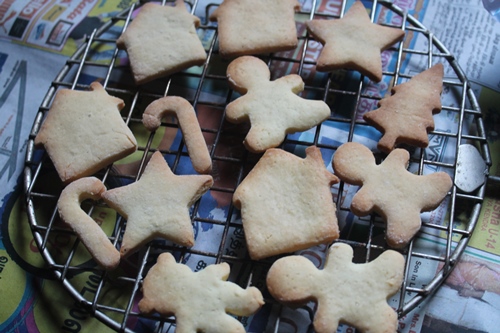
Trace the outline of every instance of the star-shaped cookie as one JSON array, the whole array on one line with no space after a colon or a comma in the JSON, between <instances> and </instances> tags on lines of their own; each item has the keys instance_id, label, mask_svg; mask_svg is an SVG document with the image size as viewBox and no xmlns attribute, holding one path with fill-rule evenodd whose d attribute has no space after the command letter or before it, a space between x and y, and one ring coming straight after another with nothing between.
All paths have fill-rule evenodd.
<instances>
[{"instance_id":1,"label":"star-shaped cookie","mask_svg":"<svg viewBox=\"0 0 500 333\"><path fill-rule=\"evenodd\" d=\"M161 153L157 151L152 156L139 180L132 184L106 191L101 195L105 202L127 219L127 223L120 250L121 257L125 257L137 250L140 246L157 237L161 237L183 246L189 247L194 245L194 238L192 224L189 212L191 205L203 195L213 184L213 178L209 175L174 175Z\"/></svg>"},{"instance_id":2,"label":"star-shaped cookie","mask_svg":"<svg viewBox=\"0 0 500 333\"><path fill-rule=\"evenodd\" d=\"M62 181L68 183L82 177L89 176L108 165L134 152L137 147L137 142L133 134L124 122L119 112L124 106L124 102L120 99L109 95L99 82L95 82L90 85L91 91L80 91L65 89L58 91L45 120L35 138L35 144L44 146Z\"/></svg>"},{"instance_id":3,"label":"star-shaped cookie","mask_svg":"<svg viewBox=\"0 0 500 333\"><path fill-rule=\"evenodd\" d=\"M250 120L251 127L245 139L244 143L247 149L256 153L262 152L269 148L280 146L287 134L309 129L319 124L330 116L330 107L322 101L316 100L309 100L296 95L304 90L304 82L300 76L294 74L285 76L270 82L270 71L266 64L258 58L251 56L244 56L236 59L230 63L227 69L228 82L233 89L244 95L229 103L226 108L226 117L230 122L239 123Z\"/></svg>"},{"instance_id":4,"label":"star-shaped cookie","mask_svg":"<svg viewBox=\"0 0 500 333\"><path fill-rule=\"evenodd\" d=\"M264 303L262 294L256 287L241 288L237 284L227 281L230 271L230 266L226 263L209 265L201 271L193 272L188 266L176 263L175 258L167 251L159 256L157 262L149 271L143 281L143 298L138 304L140 312L147 313L157 312L165 316L175 315L177 333L215 332L222 333L244 333L245 329L240 322L229 314L240 316L248 316L258 311Z\"/></svg>"},{"instance_id":5,"label":"star-shaped cookie","mask_svg":"<svg viewBox=\"0 0 500 333\"><path fill-rule=\"evenodd\" d=\"M373 211L381 215L387 224L386 237L388 243L391 247L398 248L404 247L420 229L421 223L420 213L424 211L430 211L436 208L446 196L452 185L451 177L446 172L438 172L426 175L416 175L406 170L409 160L409 152L403 149L394 149L381 164L377 165L373 153L366 147L360 143L350 142L340 146L334 154L333 165L335 173L339 178L348 183L362 186L352 199L351 210L355 215L366 216Z\"/></svg>"},{"instance_id":6,"label":"star-shaped cookie","mask_svg":"<svg viewBox=\"0 0 500 333\"><path fill-rule=\"evenodd\" d=\"M336 207L332 197L331 186L338 182L338 178L328 171L325 166L319 148L313 146L306 149L306 158L304 159L280 149L275 148L267 150L256 165L237 188L233 196L233 204L240 209L246 242L250 257L256 260L275 255L292 252L316 245L329 243L338 237L338 225L336 215Z\"/></svg>"},{"instance_id":7,"label":"star-shaped cookie","mask_svg":"<svg viewBox=\"0 0 500 333\"><path fill-rule=\"evenodd\" d=\"M420 147L427 147L429 142L428 135L428 131L434 130L434 122L433 115L439 113L442 107L440 98L442 90L442 81L444 73L443 65L440 62L429 69L416 75L407 82L396 86L392 90L392 95L380 100L378 104L379 108L375 110L368 112L363 115L364 120L376 128L384 134L378 143L378 149L384 152L389 153L398 143L404 143Z\"/></svg>"},{"instance_id":8,"label":"star-shaped cookie","mask_svg":"<svg viewBox=\"0 0 500 333\"><path fill-rule=\"evenodd\" d=\"M271 267L267 276L267 283L268 289L272 296L280 302L294 306L304 304L308 301L313 300L317 302L317 310L313 321L315 332L322 333L335 332L340 322L350 324L363 332L378 333L395 333L397 328L397 314L387 303L387 299L398 291L403 280L405 258L398 252L391 250L387 250L374 260L365 264L358 264L352 263L353 251L350 245L336 242L330 249L325 265L322 270L316 268L311 261L302 256L290 256L279 259Z\"/></svg>"},{"instance_id":9,"label":"star-shaped cookie","mask_svg":"<svg viewBox=\"0 0 500 333\"><path fill-rule=\"evenodd\" d=\"M323 48L317 60L317 70L322 71L330 71L343 68L354 69L367 76L372 80L377 82L381 81L383 75L382 70L381 51L385 50L404 38L404 30L388 27L372 23L364 6L361 1L356 1L341 19L336 19L324 20L316 19L306 22L308 32L317 40L323 44Z\"/></svg>"},{"instance_id":10,"label":"star-shaped cookie","mask_svg":"<svg viewBox=\"0 0 500 333\"><path fill-rule=\"evenodd\" d=\"M122 35L117 39L117 46L127 51L133 75L137 84L142 84L163 76L167 76L195 65L202 65L206 59L206 52L197 34L196 29L200 24L200 19L186 11L184 0L176 0L174 6L167 5L163 6L155 3L147 3L143 5L139 13Z\"/></svg>"}]
</instances>

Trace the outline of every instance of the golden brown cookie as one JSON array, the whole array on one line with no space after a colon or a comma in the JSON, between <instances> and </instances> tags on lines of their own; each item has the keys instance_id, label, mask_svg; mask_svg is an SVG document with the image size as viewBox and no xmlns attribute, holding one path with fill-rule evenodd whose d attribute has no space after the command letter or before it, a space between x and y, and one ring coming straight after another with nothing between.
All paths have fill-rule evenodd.
<instances>
[{"instance_id":1,"label":"golden brown cookie","mask_svg":"<svg viewBox=\"0 0 500 333\"><path fill-rule=\"evenodd\" d=\"M325 102L317 100L309 100L296 95L304 90L304 82L300 76L294 74L285 76L270 82L270 70L262 60L252 56L242 56L231 62L227 69L227 76L230 86L244 96L238 98L226 106L226 117L230 122L239 123L247 121L251 122L251 127L244 141L246 148L251 151L257 153L263 152L267 149L279 146L285 138L286 134L307 130L319 124L330 116L330 108Z\"/></svg>"},{"instance_id":2,"label":"golden brown cookie","mask_svg":"<svg viewBox=\"0 0 500 333\"><path fill-rule=\"evenodd\" d=\"M104 268L110 270L116 268L120 261L120 255L118 251L110 241L107 236L97 223L81 208L81 203L88 199L96 201L101 199L101 195L106 189L103 183L98 179L94 177L86 177L77 180L68 185L62 192L58 201L58 212L62 220L69 225L97 263Z\"/></svg>"},{"instance_id":3,"label":"golden brown cookie","mask_svg":"<svg viewBox=\"0 0 500 333\"><path fill-rule=\"evenodd\" d=\"M382 137L378 143L378 149L384 152L388 153L393 150L396 145L400 143L404 143L419 147L427 147L429 142L428 136L428 132L434 129L434 122L433 115L439 113L442 107L440 98L442 90L442 83L444 72L442 64L438 63L429 69L416 75L407 82L393 87L391 96L386 97L378 103L379 108L364 114L363 119L383 133Z\"/></svg>"},{"instance_id":4,"label":"golden brown cookie","mask_svg":"<svg viewBox=\"0 0 500 333\"><path fill-rule=\"evenodd\" d=\"M233 204L240 209L247 247L251 258L256 260L275 255L292 252L320 244L329 243L339 237L335 205L332 197L331 186L339 180L326 169L319 148L313 146L306 149L306 158L304 159L279 149L269 149L237 188L233 196Z\"/></svg>"},{"instance_id":5,"label":"golden brown cookie","mask_svg":"<svg viewBox=\"0 0 500 333\"><path fill-rule=\"evenodd\" d=\"M190 103L182 97L172 96L167 96L154 101L146 108L143 114L143 125L150 131L155 131L161 124L161 119L168 115L170 116L175 115L179 123L179 126L182 132L184 141L194 168L197 172L205 174L210 173L212 168L212 161L205 141L194 109Z\"/></svg>"},{"instance_id":6,"label":"golden brown cookie","mask_svg":"<svg viewBox=\"0 0 500 333\"><path fill-rule=\"evenodd\" d=\"M424 211L430 211L436 208L446 196L453 183L449 175L443 171L427 175L416 175L406 170L409 160L409 152L403 149L394 149L381 164L377 165L373 154L368 148L359 143L349 142L340 146L334 154L333 167L336 175L342 180L348 183L362 186L352 199L351 210L355 215L362 216L375 212L382 216L387 225L386 240L391 247L398 248L405 247L419 230L421 225L420 213Z\"/></svg>"},{"instance_id":7,"label":"golden brown cookie","mask_svg":"<svg viewBox=\"0 0 500 333\"><path fill-rule=\"evenodd\" d=\"M322 19L316 19L306 22L308 32L317 40L323 44L323 48L318 59L316 67L318 71L330 71L343 68L354 69L367 76L372 80L377 82L381 81L383 73L382 70L381 51L385 50L404 38L404 30L388 27L372 23L364 6L361 1L356 1L342 18L326 20Z\"/></svg>"},{"instance_id":8,"label":"golden brown cookie","mask_svg":"<svg viewBox=\"0 0 500 333\"><path fill-rule=\"evenodd\" d=\"M125 257L136 251L141 246L155 238L161 237L180 245L189 247L194 245L193 229L189 209L193 203L201 197L213 185L213 178L208 175L175 175L170 169L162 154L157 151L152 156L139 180L131 184L109 190L103 193L102 197L107 204L119 212L127 221L120 250L121 256Z\"/></svg>"},{"instance_id":9,"label":"golden brown cookie","mask_svg":"<svg viewBox=\"0 0 500 333\"><path fill-rule=\"evenodd\" d=\"M127 51L133 75L137 84L144 84L157 78L170 75L196 65L203 65L206 59L206 52L197 34L196 29L200 24L200 19L189 13L183 0L176 0L174 6L167 5L163 6L155 3L147 3L142 6L139 13L117 41L117 46Z\"/></svg>"},{"instance_id":10,"label":"golden brown cookie","mask_svg":"<svg viewBox=\"0 0 500 333\"><path fill-rule=\"evenodd\" d=\"M322 333L328 333L335 332L340 323L346 323L355 327L363 332L378 333L395 333L397 328L397 314L387 303L387 299L398 291L403 281L405 259L401 254L392 250L387 250L374 260L365 264L352 264L353 250L348 244L336 243L331 246L324 269L317 269L310 260L301 256L290 256L279 259L271 267L267 276L267 287L272 296L280 302L294 306L302 305L310 301L317 301L317 309L313 321L315 332Z\"/></svg>"},{"instance_id":11,"label":"golden brown cookie","mask_svg":"<svg viewBox=\"0 0 500 333\"><path fill-rule=\"evenodd\" d=\"M224 57L234 57L244 55L268 53L293 49L298 45L297 31L295 23L295 12L300 9L300 3L296 0L224 0L222 4L210 15L210 20L218 22L219 46L220 54Z\"/></svg>"},{"instance_id":12,"label":"golden brown cookie","mask_svg":"<svg viewBox=\"0 0 500 333\"><path fill-rule=\"evenodd\" d=\"M261 292L255 287L240 288L237 284L227 281L230 271L229 265L225 263L210 265L198 272L192 272L188 266L177 263L171 253L162 253L158 258L157 262L149 271L144 279L142 290L144 296L138 304L140 312L149 313L157 312L164 316L176 316L176 333L217 332L233 332L244 333L245 329L241 323L230 315L241 316L248 316L258 311L264 302Z\"/></svg>"},{"instance_id":13,"label":"golden brown cookie","mask_svg":"<svg viewBox=\"0 0 500 333\"><path fill-rule=\"evenodd\" d=\"M95 82L90 85L91 91L80 91L64 89L57 92L46 118L35 138L35 144L44 146L62 181L68 183L82 177L89 176L110 164L134 152L137 148L137 142L133 134L124 122L119 112L124 106L124 102L120 99L109 95L99 82Z\"/></svg>"}]
</instances>

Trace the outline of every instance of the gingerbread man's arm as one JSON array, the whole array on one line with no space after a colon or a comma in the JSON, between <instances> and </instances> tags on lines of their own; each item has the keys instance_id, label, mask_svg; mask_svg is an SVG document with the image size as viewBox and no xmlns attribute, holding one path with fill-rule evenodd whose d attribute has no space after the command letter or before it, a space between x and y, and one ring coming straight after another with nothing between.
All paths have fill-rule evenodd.
<instances>
[{"instance_id":1,"label":"gingerbread man's arm","mask_svg":"<svg viewBox=\"0 0 500 333\"><path fill-rule=\"evenodd\" d=\"M352 200L351 205L351 210L355 215L360 216L365 216L371 213L375 208L375 203L373 198L373 194L370 188L366 187L362 187L355 195Z\"/></svg>"},{"instance_id":2,"label":"gingerbread man's arm","mask_svg":"<svg viewBox=\"0 0 500 333\"><path fill-rule=\"evenodd\" d=\"M432 186L427 187L421 198L422 200L421 204L422 208L422 211L429 211L435 209L441 202L445 197L452 186L453 182L451 178L447 173L443 172L438 172L432 174L421 176L423 182L427 184L432 184Z\"/></svg>"},{"instance_id":3,"label":"gingerbread man's arm","mask_svg":"<svg viewBox=\"0 0 500 333\"><path fill-rule=\"evenodd\" d=\"M226 106L226 117L230 122L238 124L241 123L249 121L249 113L250 111L247 106L248 104L246 101L249 96L247 95L239 98L233 101Z\"/></svg>"},{"instance_id":4,"label":"gingerbread man's arm","mask_svg":"<svg viewBox=\"0 0 500 333\"><path fill-rule=\"evenodd\" d=\"M220 264L210 265L208 266L204 269L198 272L202 278L203 279L214 279L214 278L218 280L226 281L229 276L230 272L230 268L228 264L226 263L222 263Z\"/></svg>"},{"instance_id":5,"label":"gingerbread man's arm","mask_svg":"<svg viewBox=\"0 0 500 333\"><path fill-rule=\"evenodd\" d=\"M335 306L334 304L330 304L331 300L329 299L331 295L327 294L322 296L321 293L317 295L318 299L317 306L318 306L313 322L316 333L330 333L332 327L337 327L341 319L341 315L332 310ZM344 246L339 243L336 243L330 247L328 255L325 262L323 270L318 272L321 274L326 274L332 276L326 280L331 281L331 277L335 276L335 271L339 269L339 267L343 267L351 262L353 255L353 249L349 246Z\"/></svg>"},{"instance_id":6,"label":"gingerbread man's arm","mask_svg":"<svg viewBox=\"0 0 500 333\"><path fill-rule=\"evenodd\" d=\"M408 151L404 149L396 149L390 153L387 157L381 164L381 166L386 166L393 163L396 168L401 167L406 168L408 165L409 160L410 156Z\"/></svg>"},{"instance_id":7,"label":"gingerbread man's arm","mask_svg":"<svg viewBox=\"0 0 500 333\"><path fill-rule=\"evenodd\" d=\"M368 263L369 276L385 276L384 283L380 284L382 294L392 295L396 293L399 289L403 280L405 260L401 254L393 250L386 250L372 262Z\"/></svg>"},{"instance_id":8,"label":"gingerbread man's arm","mask_svg":"<svg viewBox=\"0 0 500 333\"><path fill-rule=\"evenodd\" d=\"M257 311L264 303L262 295L258 289L254 287L251 287L244 289L232 282L226 282L230 272L230 266L226 263L222 263L220 264L207 266L204 270L198 273L204 277L200 280L218 279L223 281L220 282L225 285L223 289L222 287L220 296L226 305L225 310L233 314L240 316L244 316L249 315Z\"/></svg>"},{"instance_id":9,"label":"gingerbread man's arm","mask_svg":"<svg viewBox=\"0 0 500 333\"><path fill-rule=\"evenodd\" d=\"M388 298L396 293L400 289L404 276L404 272L405 258L399 253L392 250L386 250L378 257L373 261L367 264L367 275L375 277L385 277L377 282L377 292L381 295L379 299L379 303L374 305L379 311L378 316L370 316L371 322L367 323L365 327L357 327L363 331L369 331L375 333L392 333L396 331L397 327L397 314L388 304L383 298L384 295Z\"/></svg>"},{"instance_id":10,"label":"gingerbread man's arm","mask_svg":"<svg viewBox=\"0 0 500 333\"><path fill-rule=\"evenodd\" d=\"M299 75L293 74L292 74L279 78L274 81L274 84L278 85L282 85L288 89L295 94L297 94L303 91L304 89L304 83L302 79Z\"/></svg>"},{"instance_id":11,"label":"gingerbread man's arm","mask_svg":"<svg viewBox=\"0 0 500 333\"><path fill-rule=\"evenodd\" d=\"M408 172L407 179L401 179L401 182L412 182L415 195L412 199L421 210L420 211L428 211L436 208L444 198L453 184L451 177L446 172L438 172L427 175L415 175ZM388 156L380 166L391 168L406 168L410 157L408 151L401 149L396 149L388 155ZM388 174L393 173L389 169Z\"/></svg>"}]
</instances>

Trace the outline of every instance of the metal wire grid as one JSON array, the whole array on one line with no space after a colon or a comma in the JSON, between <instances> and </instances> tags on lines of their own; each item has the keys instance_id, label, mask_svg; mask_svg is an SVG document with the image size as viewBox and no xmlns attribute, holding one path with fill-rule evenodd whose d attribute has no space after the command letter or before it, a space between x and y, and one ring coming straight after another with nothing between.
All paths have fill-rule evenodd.
<instances>
[{"instance_id":1,"label":"metal wire grid","mask_svg":"<svg viewBox=\"0 0 500 333\"><path fill-rule=\"evenodd\" d=\"M116 39L130 22L135 5L94 32L67 62L50 87L37 115L29 138L24 179L28 216L36 243L55 276L77 301L77 310L91 314L117 331L130 332L139 319L152 324L157 332L165 331L174 323L174 319L140 314L135 305L140 296L141 280L162 251L173 251L181 261L189 256L198 256L201 269L205 263L226 261L233 265L231 280L245 286L252 284L265 289L259 280L273 262L273 258L256 262L249 259L238 236L242 234L241 224L234 218L237 211L229 204L222 219L208 217L199 211L202 199L192 207L193 224L203 223L222 229L216 248L211 250L178 247L161 241L152 241L145 249L122 264L128 268L115 272L105 272L90 261L75 262L81 247L79 241L65 228L58 224L56 204L62 185L54 175L53 166L43 150L35 148L33 141L57 90L62 88L85 89L89 85L84 79L86 71L100 73L104 86L110 94L125 99L127 107L122 112L124 120L133 130L137 130L145 102L181 92L193 105L200 116L203 111L216 121L201 125L214 162L215 184L210 193L230 200L232 193L259 157L246 151L241 144L247 127L227 124L224 120L224 106L236 96L227 86L224 67L229 62L220 59L217 50L217 34L215 25L204 22L198 30L213 36L207 45L208 59L200 71L183 72L141 87L135 87L130 79L113 80L115 75L129 75L128 66L119 65L120 53L114 46ZM450 52L418 21L387 1L374 1L371 10L373 21L378 10L387 10L400 18L400 24L394 27L405 29L405 41L389 52L396 61L394 66L383 73L393 85L411 77L400 70L407 57L425 57L428 68L437 60L450 67L457 77L446 78L443 83L445 87L458 91L458 103L454 105L443 105L443 111L455 114L459 119L458 128L450 132L436 130L430 135L447 140L457 150L463 142L472 142L477 146L487 164L491 164L479 106L463 72ZM472 193L461 193L454 185L449 196L448 220L444 226L425 222L423 228L445 234L446 249L442 256L414 250L414 241L402 252L406 257L406 270L397 312L401 319L436 291L450 273L466 246L478 218L485 189L484 185ZM314 145L332 154L339 145L322 142L322 130L327 123L344 124L348 129L347 141L354 141L357 128L368 126L356 117L360 104L367 102L375 104L382 96L372 93L365 78L354 76L354 84L345 89L345 71L324 75L320 82L306 80L305 94L320 95L332 108L332 117L313 130L310 141L290 135L281 147L288 150ZM302 76L315 62L307 56L313 42L303 30L298 49L294 52L285 52L263 56L274 74L279 76L283 63L287 74L294 72ZM353 245L359 261L369 261L387 247L376 239L379 224L376 215L368 219L368 232L362 235L344 234L340 241ZM97 175L108 186L117 186L137 180L145 166L149 154L157 149L154 132L141 144L134 173L116 174L116 166L111 166ZM442 263L442 267L432 280L417 288L411 285L409 280L411 264L415 257ZM437 161L429 159L425 151L417 149L413 154L412 164L417 164L420 174L426 165L452 170L456 179L457 152L453 161ZM187 155L181 139L178 144L160 151L168 157L173 172L178 171ZM334 19L341 17L346 5L345 0L336 14L321 11L321 2L313 1L312 8L320 8L315 11L302 11L298 14L305 19L320 17ZM118 216L109 239L118 247L126 221ZM104 45L112 46L112 57L106 62L92 59L95 50ZM346 211L344 186L342 182L335 191L338 213ZM206 86L224 88L219 101L205 100ZM429 48L422 50L410 47L410 40L418 35L425 36ZM192 14L204 9L208 13L215 5L211 4L202 9L196 0L190 4ZM53 246L54 240L62 237L68 241L67 251ZM176 122L166 121L161 126L166 130L179 131ZM186 91L176 89L187 81L195 82L195 89ZM466 206L467 223L458 225L456 221ZM109 288L118 288L120 295L108 301ZM339 100L348 100L351 106L347 111L337 105ZM103 203L88 205L88 214L102 208ZM68 327L78 325L77 315L64 324ZM267 296L266 303L275 308L280 306ZM272 324L277 332L280 321L279 314ZM230 181L218 181L218 177L226 177L230 173ZM476 132L463 131L472 124ZM43 187L49 178L51 187Z\"/></svg>"}]
</instances>

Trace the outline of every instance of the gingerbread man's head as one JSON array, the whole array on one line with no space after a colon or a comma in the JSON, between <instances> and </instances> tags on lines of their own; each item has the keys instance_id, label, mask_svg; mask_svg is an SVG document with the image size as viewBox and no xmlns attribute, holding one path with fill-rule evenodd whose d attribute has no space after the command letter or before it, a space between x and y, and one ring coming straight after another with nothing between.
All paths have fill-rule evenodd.
<instances>
[{"instance_id":1,"label":"gingerbread man's head","mask_svg":"<svg viewBox=\"0 0 500 333\"><path fill-rule=\"evenodd\" d=\"M269 81L271 76L270 71L265 62L264 62L258 58L251 56L242 56L232 61L227 68L227 76L230 86L235 90L244 95L250 88L257 86L263 82Z\"/></svg>"}]
</instances>

